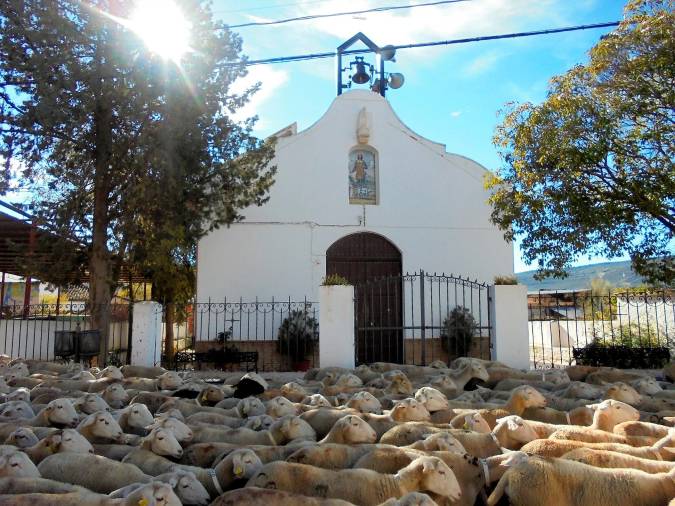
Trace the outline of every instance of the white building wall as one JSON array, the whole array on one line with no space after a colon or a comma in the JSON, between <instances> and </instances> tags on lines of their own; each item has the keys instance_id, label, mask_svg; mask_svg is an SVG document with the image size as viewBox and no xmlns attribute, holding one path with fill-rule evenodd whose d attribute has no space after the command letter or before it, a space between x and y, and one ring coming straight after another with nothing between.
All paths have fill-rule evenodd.
<instances>
[{"instance_id":1,"label":"white building wall","mask_svg":"<svg viewBox=\"0 0 675 506\"><path fill-rule=\"evenodd\" d=\"M318 300L318 288L326 268L326 250L337 240L351 233L370 232L382 234L401 250L403 271L451 272L490 283L494 276L513 274L513 250L489 220L490 210L483 184L486 169L467 158L445 152L445 147L420 137L405 126L397 117L386 100L371 91L356 90L339 96L320 120L305 131L278 140L274 163L279 168L268 204L245 210L246 221L215 231L199 242L197 301L243 300L285 298ZM358 113L365 106L368 113L370 133L369 145L377 150L379 158L379 205L350 205L348 199L348 158L350 150L357 146L356 131Z\"/></svg>"}]
</instances>

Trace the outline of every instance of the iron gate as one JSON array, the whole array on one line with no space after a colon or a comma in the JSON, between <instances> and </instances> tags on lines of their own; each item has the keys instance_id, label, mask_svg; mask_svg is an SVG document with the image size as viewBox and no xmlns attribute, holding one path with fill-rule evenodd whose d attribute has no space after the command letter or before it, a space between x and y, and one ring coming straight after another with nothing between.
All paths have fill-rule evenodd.
<instances>
[{"instance_id":1,"label":"iron gate","mask_svg":"<svg viewBox=\"0 0 675 506\"><path fill-rule=\"evenodd\" d=\"M436 360L447 362L461 356L470 356L489 360L491 356L491 326L489 310L490 295L487 284L452 275L421 272L416 273L376 278L355 285L355 309L356 363L390 362L403 364L426 365Z\"/></svg>"}]
</instances>

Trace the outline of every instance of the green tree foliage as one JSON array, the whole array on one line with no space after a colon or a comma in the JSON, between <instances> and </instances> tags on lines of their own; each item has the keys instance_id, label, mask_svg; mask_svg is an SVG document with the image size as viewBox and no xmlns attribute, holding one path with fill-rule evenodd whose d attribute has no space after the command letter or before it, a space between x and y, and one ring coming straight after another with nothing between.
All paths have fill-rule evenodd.
<instances>
[{"instance_id":1,"label":"green tree foliage","mask_svg":"<svg viewBox=\"0 0 675 506\"><path fill-rule=\"evenodd\" d=\"M122 20L131 16L134 0L4 0L0 5L0 156L21 163L23 184L35 194L34 210L40 223L64 239L54 242L55 258L63 261L33 274L50 281L71 270L73 260L85 258L90 276L90 299L94 308L109 301L123 261L133 259L153 275L153 287L173 298L187 294L193 272L187 267L193 259L196 241L211 229L240 220L243 207L265 203L275 169L268 166L273 147L256 139L251 132L254 119L236 123L230 116L247 101L256 86L238 95L229 89L233 81L245 75L245 66L232 64L241 60L241 39L213 18L208 2L200 0L183 0L178 3L192 25L190 52L177 64L152 54ZM97 326L106 332L106 313L94 314ZM6 171L0 192L7 188Z\"/></svg>"},{"instance_id":2,"label":"green tree foliage","mask_svg":"<svg viewBox=\"0 0 675 506\"><path fill-rule=\"evenodd\" d=\"M675 265L672 252L675 217L675 16L672 0L633 0L627 5L624 20L614 32L602 38L590 52L590 61L552 79L546 100L540 104L510 104L495 134L495 141L503 160L503 167L485 184L492 189L493 221L504 230L507 238L522 237L523 258L539 265L538 277L564 277L566 268L580 255L595 254L613 257L629 254L635 271L653 282L671 283L675 278Z\"/></svg>"}]
</instances>

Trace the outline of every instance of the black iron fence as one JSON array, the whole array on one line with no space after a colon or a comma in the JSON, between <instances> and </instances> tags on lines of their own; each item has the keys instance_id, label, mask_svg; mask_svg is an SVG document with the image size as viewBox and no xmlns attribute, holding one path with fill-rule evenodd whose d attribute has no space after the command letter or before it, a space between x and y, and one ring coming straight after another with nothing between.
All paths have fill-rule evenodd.
<instances>
[{"instance_id":1,"label":"black iron fence","mask_svg":"<svg viewBox=\"0 0 675 506\"><path fill-rule=\"evenodd\" d=\"M156 314L162 323L162 361L165 366L175 368L259 369L265 371L281 371L304 370L318 365L319 347L319 304L306 299L300 300L287 299L279 300L273 298L269 301L225 300L221 302L196 302L184 305L164 304L161 313Z\"/></svg>"},{"instance_id":2,"label":"black iron fence","mask_svg":"<svg viewBox=\"0 0 675 506\"><path fill-rule=\"evenodd\" d=\"M451 275L421 272L417 273L385 277L359 284L355 288L356 363L388 362L423 365L439 360L447 362L457 357L468 356L490 359L491 327L489 309L490 296L487 284Z\"/></svg>"},{"instance_id":3,"label":"black iron fence","mask_svg":"<svg viewBox=\"0 0 675 506\"><path fill-rule=\"evenodd\" d=\"M537 368L561 367L573 364L660 368L675 350L675 300L672 289L639 293L634 291L610 291L602 293L593 293L589 291L553 291L530 293L528 299L530 356L531 366Z\"/></svg>"},{"instance_id":4,"label":"black iron fence","mask_svg":"<svg viewBox=\"0 0 675 506\"><path fill-rule=\"evenodd\" d=\"M102 339L107 339L106 347L107 351L106 364L123 364L127 362L131 328L132 307L125 304L109 304L97 309L110 313L110 318L107 335L93 325L92 306L83 302L71 302L60 304L33 304L29 305L17 304L0 306L0 353L16 358L43 360L68 359L74 358L78 350L72 349L72 353L68 353L68 345L64 339L78 339L86 333L89 344L98 333Z\"/></svg>"}]
</instances>

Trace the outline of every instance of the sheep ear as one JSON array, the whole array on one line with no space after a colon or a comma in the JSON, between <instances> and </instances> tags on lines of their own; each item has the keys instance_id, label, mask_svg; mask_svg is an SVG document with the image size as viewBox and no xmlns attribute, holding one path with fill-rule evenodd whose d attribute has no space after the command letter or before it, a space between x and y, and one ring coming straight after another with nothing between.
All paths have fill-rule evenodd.
<instances>
[{"instance_id":1,"label":"sheep ear","mask_svg":"<svg viewBox=\"0 0 675 506\"><path fill-rule=\"evenodd\" d=\"M96 419L96 414L92 414L94 415L90 415L81 422L81 427L87 427L93 425Z\"/></svg>"},{"instance_id":2,"label":"sheep ear","mask_svg":"<svg viewBox=\"0 0 675 506\"><path fill-rule=\"evenodd\" d=\"M507 422L508 429L511 431L514 431L518 429L519 427L518 423L513 418L509 418Z\"/></svg>"},{"instance_id":3,"label":"sheep ear","mask_svg":"<svg viewBox=\"0 0 675 506\"><path fill-rule=\"evenodd\" d=\"M425 460L422 467L423 473L432 472L435 468L434 462L430 460Z\"/></svg>"}]
</instances>

